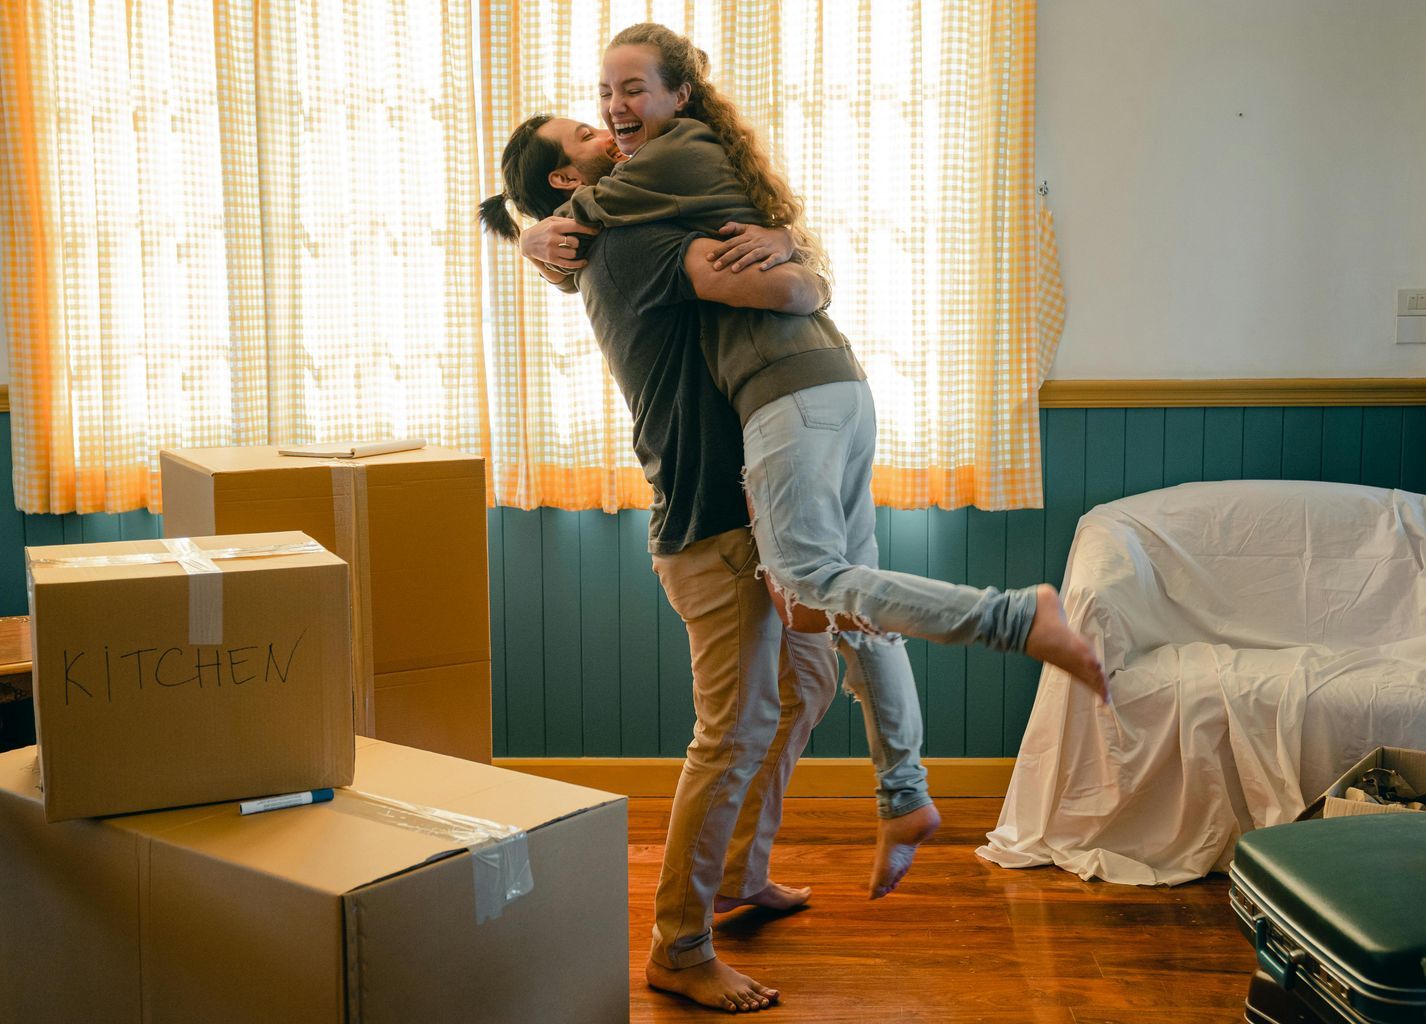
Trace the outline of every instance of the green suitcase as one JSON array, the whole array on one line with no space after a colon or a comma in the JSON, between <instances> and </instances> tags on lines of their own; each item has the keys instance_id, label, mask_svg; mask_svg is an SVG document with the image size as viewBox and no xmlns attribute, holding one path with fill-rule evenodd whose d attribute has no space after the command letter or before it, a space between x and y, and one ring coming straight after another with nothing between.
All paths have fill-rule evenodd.
<instances>
[{"instance_id":1,"label":"green suitcase","mask_svg":"<svg viewBox=\"0 0 1426 1024\"><path fill-rule=\"evenodd\" d=\"M1363 815L1292 823L1251 832L1239 841L1230 874L1230 901L1243 931L1255 945L1260 966L1286 992L1291 992L1329 1024L1421 1024L1426 1021L1426 812Z\"/></svg>"}]
</instances>

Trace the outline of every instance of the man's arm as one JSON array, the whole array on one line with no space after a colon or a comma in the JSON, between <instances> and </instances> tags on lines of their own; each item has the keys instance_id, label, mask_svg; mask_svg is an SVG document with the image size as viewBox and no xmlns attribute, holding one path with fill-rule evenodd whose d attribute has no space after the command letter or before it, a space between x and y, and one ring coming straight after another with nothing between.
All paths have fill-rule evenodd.
<instances>
[{"instance_id":1,"label":"man's arm","mask_svg":"<svg viewBox=\"0 0 1426 1024\"><path fill-rule=\"evenodd\" d=\"M588 260L578 259L578 247L585 239L580 236L593 237L599 233L600 228L581 225L572 219L559 217L548 217L525 229L520 236L521 253L534 264L547 281L560 285L570 273L585 266Z\"/></svg>"},{"instance_id":2,"label":"man's arm","mask_svg":"<svg viewBox=\"0 0 1426 1024\"><path fill-rule=\"evenodd\" d=\"M698 298L737 307L761 309L783 313L809 315L822 307L826 300L822 279L798 263L785 263L758 274L732 274L715 269L708 255L723 244L715 239L699 238L687 247L684 263L685 270Z\"/></svg>"}]
</instances>

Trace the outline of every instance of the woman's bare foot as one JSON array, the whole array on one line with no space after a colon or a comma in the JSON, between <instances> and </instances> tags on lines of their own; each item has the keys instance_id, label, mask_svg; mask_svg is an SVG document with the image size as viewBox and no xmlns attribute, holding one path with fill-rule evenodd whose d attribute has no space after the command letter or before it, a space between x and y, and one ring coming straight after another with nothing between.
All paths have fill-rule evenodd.
<instances>
[{"instance_id":1,"label":"woman's bare foot","mask_svg":"<svg viewBox=\"0 0 1426 1024\"><path fill-rule=\"evenodd\" d=\"M941 824L941 818L934 804L928 804L899 817L879 820L876 853L869 888L869 898L874 900L884 897L894 890L910 868L919 844L930 838Z\"/></svg>"},{"instance_id":2,"label":"woman's bare foot","mask_svg":"<svg viewBox=\"0 0 1426 1024\"><path fill-rule=\"evenodd\" d=\"M812 890L807 887L795 889L771 881L761 891L744 898L716 895L714 903L715 913L724 913L743 906L757 906L776 911L789 911L805 905L809 900Z\"/></svg>"},{"instance_id":3,"label":"woman's bare foot","mask_svg":"<svg viewBox=\"0 0 1426 1024\"><path fill-rule=\"evenodd\" d=\"M762 985L733 969L715 957L698 965L676 970L664 967L651 960L646 965L646 981L652 988L681 995L703 1006L732 1013L755 1012L769 1008L780 1000L780 991Z\"/></svg>"},{"instance_id":4,"label":"woman's bare foot","mask_svg":"<svg viewBox=\"0 0 1426 1024\"><path fill-rule=\"evenodd\" d=\"M1026 642L1025 653L1033 658L1060 668L1092 689L1104 700L1108 699L1106 678L1102 662L1085 638L1067 625L1062 604L1055 588L1048 584L1039 584L1036 593L1036 610Z\"/></svg>"}]
</instances>

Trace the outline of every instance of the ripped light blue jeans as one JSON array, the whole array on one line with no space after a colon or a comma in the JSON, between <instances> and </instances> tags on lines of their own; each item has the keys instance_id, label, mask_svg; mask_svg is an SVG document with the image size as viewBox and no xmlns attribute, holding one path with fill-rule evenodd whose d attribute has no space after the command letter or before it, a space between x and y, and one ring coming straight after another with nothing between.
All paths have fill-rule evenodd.
<instances>
[{"instance_id":1,"label":"ripped light blue jeans","mask_svg":"<svg viewBox=\"0 0 1426 1024\"><path fill-rule=\"evenodd\" d=\"M982 643L994 649L1023 651L1035 611L1035 587L1002 592L992 588L981 589L879 568L871 479L877 420L869 386L863 381L822 384L781 397L755 411L744 427L747 490L754 513L753 528L764 570L790 606L799 604L829 613L828 626L846 663L845 688L861 703L871 756L878 778L877 801L881 817L899 817L931 802L920 754L923 732L919 701L902 634L949 644ZM836 630L831 618L841 612L861 626L860 631Z\"/></svg>"}]
</instances>

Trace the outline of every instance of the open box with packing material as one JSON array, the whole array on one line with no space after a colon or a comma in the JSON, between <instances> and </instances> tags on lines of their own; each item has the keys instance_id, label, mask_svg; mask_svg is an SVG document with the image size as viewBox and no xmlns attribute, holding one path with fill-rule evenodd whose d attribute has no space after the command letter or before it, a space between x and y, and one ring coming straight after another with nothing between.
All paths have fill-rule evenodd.
<instances>
[{"instance_id":1,"label":"open box with packing material","mask_svg":"<svg viewBox=\"0 0 1426 1024\"><path fill-rule=\"evenodd\" d=\"M358 740L355 782L329 802L241 817L234 803L47 826L35 786L34 747L0 754L0 1024L72 1021L300 1024L464 1021L508 1024L628 1021L627 819L625 798L365 738Z\"/></svg>"},{"instance_id":2,"label":"open box with packing material","mask_svg":"<svg viewBox=\"0 0 1426 1024\"><path fill-rule=\"evenodd\" d=\"M491 757L490 649L485 461L454 450L433 446L354 459L328 460L284 456L273 446L163 450L161 454L165 536L241 533L269 530L302 530L350 563L358 733L488 763Z\"/></svg>"},{"instance_id":3,"label":"open box with packing material","mask_svg":"<svg viewBox=\"0 0 1426 1024\"><path fill-rule=\"evenodd\" d=\"M1372 769L1397 773L1414 794L1426 794L1426 751L1389 747L1379 747L1369 753L1345 772L1315 801L1300 814L1298 820L1389 813L1421 813L1401 802L1380 802L1360 797L1359 782Z\"/></svg>"},{"instance_id":4,"label":"open box with packing material","mask_svg":"<svg viewBox=\"0 0 1426 1024\"><path fill-rule=\"evenodd\" d=\"M27 547L35 715L47 817L54 821L345 785L352 779L354 756L347 565L306 535L286 533Z\"/></svg>"}]
</instances>

